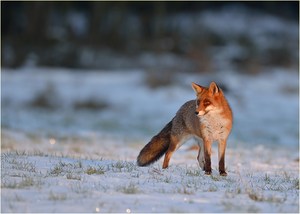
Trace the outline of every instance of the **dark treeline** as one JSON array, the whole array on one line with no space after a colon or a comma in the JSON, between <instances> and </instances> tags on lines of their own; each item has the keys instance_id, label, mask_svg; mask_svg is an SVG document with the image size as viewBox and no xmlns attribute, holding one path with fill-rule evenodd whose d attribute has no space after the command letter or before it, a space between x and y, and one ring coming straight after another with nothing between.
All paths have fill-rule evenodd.
<instances>
[{"instance_id":1,"label":"dark treeline","mask_svg":"<svg viewBox=\"0 0 300 214\"><path fill-rule=\"evenodd\" d=\"M202 11L221 9L230 6L244 7L278 16L291 20L298 21L299 6L298 2L199 2L195 1L189 2L184 1L180 2L5 2L1 1L1 28L2 44L7 47L15 53L14 60L1 59L4 66L10 66L14 67L22 64L27 56L29 50L39 54L43 48L52 48L56 45L66 44L70 46L71 54L76 47L89 46L95 48L107 48L128 53L137 53L143 50L152 50L165 51L156 45L157 41L167 37L172 39L175 43L179 36L168 30L162 20L171 15L181 13L198 13ZM178 55L184 51L175 45L169 51L176 52ZM2 51L2 56L6 54Z\"/></svg>"}]
</instances>

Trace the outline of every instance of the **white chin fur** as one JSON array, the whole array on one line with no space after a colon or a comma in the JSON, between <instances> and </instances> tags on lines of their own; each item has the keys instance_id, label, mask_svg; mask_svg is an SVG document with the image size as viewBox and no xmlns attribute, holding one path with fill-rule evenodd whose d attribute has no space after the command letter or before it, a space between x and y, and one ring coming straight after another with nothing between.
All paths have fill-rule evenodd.
<instances>
[{"instance_id":1,"label":"white chin fur","mask_svg":"<svg viewBox=\"0 0 300 214\"><path fill-rule=\"evenodd\" d=\"M202 116L205 115L205 111L199 111L198 116Z\"/></svg>"}]
</instances>

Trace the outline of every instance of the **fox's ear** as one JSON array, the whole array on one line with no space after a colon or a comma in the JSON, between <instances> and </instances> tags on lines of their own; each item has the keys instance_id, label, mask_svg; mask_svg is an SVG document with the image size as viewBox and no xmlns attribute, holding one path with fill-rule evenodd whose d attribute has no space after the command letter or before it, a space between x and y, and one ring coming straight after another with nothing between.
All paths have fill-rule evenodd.
<instances>
[{"instance_id":1,"label":"fox's ear","mask_svg":"<svg viewBox=\"0 0 300 214\"><path fill-rule=\"evenodd\" d=\"M203 87L193 82L192 81L192 85L191 83L193 89L196 93L197 94L201 93L203 89Z\"/></svg>"},{"instance_id":2,"label":"fox's ear","mask_svg":"<svg viewBox=\"0 0 300 214\"><path fill-rule=\"evenodd\" d=\"M216 83L215 82L211 82L210 87L209 85L209 90L212 95L217 94L218 94L220 90Z\"/></svg>"}]
</instances>

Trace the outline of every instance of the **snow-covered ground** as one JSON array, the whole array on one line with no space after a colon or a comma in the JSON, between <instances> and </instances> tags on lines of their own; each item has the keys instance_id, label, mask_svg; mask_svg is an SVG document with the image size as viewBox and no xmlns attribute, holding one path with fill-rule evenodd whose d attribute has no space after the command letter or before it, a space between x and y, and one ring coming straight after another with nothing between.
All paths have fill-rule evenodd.
<instances>
[{"instance_id":1,"label":"snow-covered ground","mask_svg":"<svg viewBox=\"0 0 300 214\"><path fill-rule=\"evenodd\" d=\"M1 212L205 212L299 212L299 113L299 79L297 71L271 70L261 74L249 76L225 71L211 74L172 73L170 83L157 88L150 88L149 79L152 75L143 70L119 71L72 71L65 69L35 68L24 68L17 70L2 69L1 80L1 150ZM217 169L217 150L214 146L212 160L213 176L205 176L198 166L196 161L197 151L189 149L194 143L189 141L172 156L169 169L161 170L162 160L149 167L141 168L136 166L135 161L140 150L174 115L180 106L186 101L195 97L190 85L192 81L207 86L213 79L223 88L234 113L234 127L228 142L226 157L228 177L219 177Z\"/></svg>"}]
</instances>

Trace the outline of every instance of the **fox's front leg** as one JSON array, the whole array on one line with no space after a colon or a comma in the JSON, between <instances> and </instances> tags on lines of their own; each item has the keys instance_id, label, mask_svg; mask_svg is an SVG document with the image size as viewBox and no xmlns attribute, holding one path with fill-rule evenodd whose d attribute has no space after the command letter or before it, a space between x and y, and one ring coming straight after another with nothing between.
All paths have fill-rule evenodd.
<instances>
[{"instance_id":1,"label":"fox's front leg","mask_svg":"<svg viewBox=\"0 0 300 214\"><path fill-rule=\"evenodd\" d=\"M204 167L205 173L206 175L210 175L212 171L211 166L211 146L212 142L208 140L204 140L204 158L205 162Z\"/></svg>"},{"instance_id":2,"label":"fox's front leg","mask_svg":"<svg viewBox=\"0 0 300 214\"><path fill-rule=\"evenodd\" d=\"M220 140L218 146L218 150L219 166L219 172L221 176L227 176L227 174L225 170L225 156L226 144L226 140Z\"/></svg>"}]
</instances>

